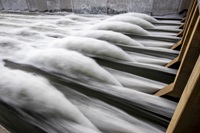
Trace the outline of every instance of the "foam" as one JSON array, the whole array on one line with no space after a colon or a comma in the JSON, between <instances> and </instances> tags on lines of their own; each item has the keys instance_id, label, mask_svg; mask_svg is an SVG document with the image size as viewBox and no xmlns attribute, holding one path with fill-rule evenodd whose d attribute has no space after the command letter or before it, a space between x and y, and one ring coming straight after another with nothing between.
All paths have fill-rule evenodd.
<instances>
[{"instance_id":1,"label":"foam","mask_svg":"<svg viewBox=\"0 0 200 133\"><path fill-rule=\"evenodd\" d=\"M107 19L104 21L112 21L110 22L114 21L129 22L127 23L135 24L144 28L155 28L155 26L149 22L141 18L137 17L131 17L127 15L128 16L123 15L125 16L119 15L115 16L114 16Z\"/></svg>"},{"instance_id":2,"label":"foam","mask_svg":"<svg viewBox=\"0 0 200 133\"><path fill-rule=\"evenodd\" d=\"M116 46L111 44L104 41L101 41L96 39L85 37L71 36L69 36L63 39L57 40L51 44L49 45L52 47L67 48L65 49L73 50L86 54L94 55L98 56L107 57L113 58L126 61L134 61L134 59L132 58L127 54L120 48Z\"/></svg>"},{"instance_id":3,"label":"foam","mask_svg":"<svg viewBox=\"0 0 200 133\"><path fill-rule=\"evenodd\" d=\"M41 113L54 114L50 116L53 117L60 117L60 116L68 120L76 122L87 127L89 127L96 130L96 127L79 111L77 107L76 107L60 92L55 88L49 84L49 82L45 79L41 77L35 76L31 74L18 70L12 70L5 68L2 69L0 69L0 97L3 101L12 105L17 106L24 109L43 114Z\"/></svg>"},{"instance_id":4,"label":"foam","mask_svg":"<svg viewBox=\"0 0 200 133\"><path fill-rule=\"evenodd\" d=\"M129 33L137 35L152 35L149 32L140 27L140 26L124 22L114 21L112 22L102 22L94 25L89 28L89 29L94 30L109 30L117 32L125 33Z\"/></svg>"},{"instance_id":5,"label":"foam","mask_svg":"<svg viewBox=\"0 0 200 133\"><path fill-rule=\"evenodd\" d=\"M83 31L77 32L72 35L74 35L78 36L87 37L98 39L110 42L115 43L134 46L139 46L143 47L143 45L142 44L127 36L121 33L111 31L99 30L85 30Z\"/></svg>"},{"instance_id":6,"label":"foam","mask_svg":"<svg viewBox=\"0 0 200 133\"><path fill-rule=\"evenodd\" d=\"M27 28L22 28L12 31L12 33L16 35L27 36L40 36L41 34L39 32L31 30L32 29L25 27Z\"/></svg>"},{"instance_id":7,"label":"foam","mask_svg":"<svg viewBox=\"0 0 200 133\"><path fill-rule=\"evenodd\" d=\"M70 19L64 18L62 18L58 20L57 19L56 24L68 25L75 24L77 22L75 21Z\"/></svg>"},{"instance_id":8,"label":"foam","mask_svg":"<svg viewBox=\"0 0 200 133\"><path fill-rule=\"evenodd\" d=\"M55 49L36 50L32 52L29 53L26 58L23 62L28 63L35 66L46 70L53 71L69 76L80 79L84 76L90 77L102 82L108 83L114 85L121 86L121 85L111 74L101 67L93 60L90 58L86 57L81 54L74 51L70 51L62 49L58 49L54 48Z\"/></svg>"},{"instance_id":9,"label":"foam","mask_svg":"<svg viewBox=\"0 0 200 133\"><path fill-rule=\"evenodd\" d=\"M13 56L13 54L15 58L20 58L25 55L23 54L25 53L27 53L25 52L33 49L31 46L27 45L20 41L14 38L8 37L0 37L0 53L1 57L0 58L14 57Z\"/></svg>"}]
</instances>

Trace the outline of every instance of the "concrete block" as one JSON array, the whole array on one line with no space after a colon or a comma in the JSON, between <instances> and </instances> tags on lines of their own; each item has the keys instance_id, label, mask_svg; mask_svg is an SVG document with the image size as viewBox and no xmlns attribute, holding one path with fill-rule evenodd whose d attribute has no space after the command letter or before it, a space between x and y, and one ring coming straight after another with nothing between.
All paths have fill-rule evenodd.
<instances>
[{"instance_id":1,"label":"concrete block","mask_svg":"<svg viewBox=\"0 0 200 133\"><path fill-rule=\"evenodd\" d=\"M56 11L60 10L60 0L47 0L47 7L49 11Z\"/></svg>"},{"instance_id":2,"label":"concrete block","mask_svg":"<svg viewBox=\"0 0 200 133\"><path fill-rule=\"evenodd\" d=\"M180 0L154 0L153 8L152 13L152 15L165 15L174 14L178 13L178 9L180 4Z\"/></svg>"},{"instance_id":3,"label":"concrete block","mask_svg":"<svg viewBox=\"0 0 200 133\"><path fill-rule=\"evenodd\" d=\"M142 13L151 14L151 13L153 6L154 0L128 0L127 7L128 5L128 12L137 12Z\"/></svg>"},{"instance_id":4,"label":"concrete block","mask_svg":"<svg viewBox=\"0 0 200 133\"><path fill-rule=\"evenodd\" d=\"M1 0L0 1L0 10L3 10L4 9L2 4L1 1Z\"/></svg>"},{"instance_id":5,"label":"concrete block","mask_svg":"<svg viewBox=\"0 0 200 133\"><path fill-rule=\"evenodd\" d=\"M18 8L21 12L22 11L28 10L28 6L27 5L26 0L16 0L17 2Z\"/></svg>"},{"instance_id":6,"label":"concrete block","mask_svg":"<svg viewBox=\"0 0 200 133\"><path fill-rule=\"evenodd\" d=\"M3 126L0 125L0 133L10 133L10 132L6 130Z\"/></svg>"},{"instance_id":7,"label":"concrete block","mask_svg":"<svg viewBox=\"0 0 200 133\"><path fill-rule=\"evenodd\" d=\"M180 12L184 10L188 9L190 2L190 0L181 0L179 8L178 12L179 11Z\"/></svg>"},{"instance_id":8,"label":"concrete block","mask_svg":"<svg viewBox=\"0 0 200 133\"><path fill-rule=\"evenodd\" d=\"M19 7L17 3L17 0L8 0L10 4L11 8L13 11L18 10L19 10Z\"/></svg>"},{"instance_id":9,"label":"concrete block","mask_svg":"<svg viewBox=\"0 0 200 133\"><path fill-rule=\"evenodd\" d=\"M36 0L26 0L26 1L28 8L29 11L38 11L38 7L37 2Z\"/></svg>"},{"instance_id":10,"label":"concrete block","mask_svg":"<svg viewBox=\"0 0 200 133\"><path fill-rule=\"evenodd\" d=\"M11 10L12 9L9 1L7 0L1 0L4 10Z\"/></svg>"},{"instance_id":11,"label":"concrete block","mask_svg":"<svg viewBox=\"0 0 200 133\"><path fill-rule=\"evenodd\" d=\"M108 0L108 6L107 4L108 10L108 14L115 14L128 12L128 5L129 7L128 2L130 0Z\"/></svg>"},{"instance_id":12,"label":"concrete block","mask_svg":"<svg viewBox=\"0 0 200 133\"><path fill-rule=\"evenodd\" d=\"M93 14L107 14L107 0L74 0L72 1L73 11L76 13Z\"/></svg>"},{"instance_id":13,"label":"concrete block","mask_svg":"<svg viewBox=\"0 0 200 133\"><path fill-rule=\"evenodd\" d=\"M47 0L36 0L38 6L38 10L41 11L47 11L48 10L47 5Z\"/></svg>"},{"instance_id":14,"label":"concrete block","mask_svg":"<svg viewBox=\"0 0 200 133\"><path fill-rule=\"evenodd\" d=\"M72 11L72 0L60 0L60 9L64 11Z\"/></svg>"}]
</instances>

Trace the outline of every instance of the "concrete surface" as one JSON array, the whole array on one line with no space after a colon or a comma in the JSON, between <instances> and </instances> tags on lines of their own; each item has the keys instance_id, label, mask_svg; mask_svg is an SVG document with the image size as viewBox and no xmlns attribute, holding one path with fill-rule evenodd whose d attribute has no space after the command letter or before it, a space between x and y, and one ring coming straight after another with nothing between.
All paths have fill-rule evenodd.
<instances>
[{"instance_id":1,"label":"concrete surface","mask_svg":"<svg viewBox=\"0 0 200 133\"><path fill-rule=\"evenodd\" d=\"M180 4L180 0L154 0L154 2L152 10L152 15L162 15L167 13L170 14L174 14L178 12L178 9Z\"/></svg>"},{"instance_id":2,"label":"concrete surface","mask_svg":"<svg viewBox=\"0 0 200 133\"><path fill-rule=\"evenodd\" d=\"M38 11L37 1L35 0L26 0L26 1L28 8L29 11Z\"/></svg>"},{"instance_id":3,"label":"concrete surface","mask_svg":"<svg viewBox=\"0 0 200 133\"><path fill-rule=\"evenodd\" d=\"M60 11L60 0L46 0L47 2L47 7L49 11Z\"/></svg>"},{"instance_id":4,"label":"concrete surface","mask_svg":"<svg viewBox=\"0 0 200 133\"><path fill-rule=\"evenodd\" d=\"M107 0L73 0L72 3L73 7L73 11L76 13L83 13L98 14L107 14Z\"/></svg>"},{"instance_id":5,"label":"concrete surface","mask_svg":"<svg viewBox=\"0 0 200 133\"><path fill-rule=\"evenodd\" d=\"M46 0L36 0L38 7L38 11L47 11L48 9Z\"/></svg>"},{"instance_id":6,"label":"concrete surface","mask_svg":"<svg viewBox=\"0 0 200 133\"><path fill-rule=\"evenodd\" d=\"M60 0L60 9L62 10L66 10L67 11L72 10L72 0Z\"/></svg>"},{"instance_id":7,"label":"concrete surface","mask_svg":"<svg viewBox=\"0 0 200 133\"><path fill-rule=\"evenodd\" d=\"M0 10L3 10L3 6L0 0Z\"/></svg>"},{"instance_id":8,"label":"concrete surface","mask_svg":"<svg viewBox=\"0 0 200 133\"><path fill-rule=\"evenodd\" d=\"M62 10L67 11L73 11L76 13L100 14L113 14L125 12L139 12L154 15L163 15L176 14L180 11L185 10L188 6L188 0L0 0L0 10L5 9L3 10L10 11L8 10L16 11L18 10L23 11L28 9L30 11L58 11Z\"/></svg>"},{"instance_id":9,"label":"concrete surface","mask_svg":"<svg viewBox=\"0 0 200 133\"><path fill-rule=\"evenodd\" d=\"M10 133L10 132L6 130L3 126L0 125L0 133Z\"/></svg>"},{"instance_id":10,"label":"concrete surface","mask_svg":"<svg viewBox=\"0 0 200 133\"><path fill-rule=\"evenodd\" d=\"M8 0L1 0L1 2L3 6L4 10L11 10L11 8L10 4Z\"/></svg>"}]
</instances>

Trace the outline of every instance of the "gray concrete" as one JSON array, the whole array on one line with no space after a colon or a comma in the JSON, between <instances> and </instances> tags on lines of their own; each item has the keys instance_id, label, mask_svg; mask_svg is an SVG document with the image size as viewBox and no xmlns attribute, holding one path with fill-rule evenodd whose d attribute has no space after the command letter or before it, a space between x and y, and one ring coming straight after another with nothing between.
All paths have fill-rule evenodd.
<instances>
[{"instance_id":1,"label":"gray concrete","mask_svg":"<svg viewBox=\"0 0 200 133\"><path fill-rule=\"evenodd\" d=\"M198 0L199 10L200 13L200 0Z\"/></svg>"},{"instance_id":2,"label":"gray concrete","mask_svg":"<svg viewBox=\"0 0 200 133\"><path fill-rule=\"evenodd\" d=\"M17 0L8 0L10 4L12 10L19 10L19 7L17 3Z\"/></svg>"},{"instance_id":3,"label":"gray concrete","mask_svg":"<svg viewBox=\"0 0 200 133\"><path fill-rule=\"evenodd\" d=\"M17 8L21 11L23 11L28 10L28 6L27 5L26 0L17 0L17 4L19 7Z\"/></svg>"},{"instance_id":4,"label":"gray concrete","mask_svg":"<svg viewBox=\"0 0 200 133\"><path fill-rule=\"evenodd\" d=\"M2 4L0 0L0 10L3 10L4 9Z\"/></svg>"},{"instance_id":5,"label":"gray concrete","mask_svg":"<svg viewBox=\"0 0 200 133\"><path fill-rule=\"evenodd\" d=\"M154 1L155 0L128 0L128 12L138 12L142 13L151 14Z\"/></svg>"},{"instance_id":6,"label":"gray concrete","mask_svg":"<svg viewBox=\"0 0 200 133\"><path fill-rule=\"evenodd\" d=\"M0 125L0 133L10 133L10 132L6 130L3 126Z\"/></svg>"},{"instance_id":7,"label":"gray concrete","mask_svg":"<svg viewBox=\"0 0 200 133\"><path fill-rule=\"evenodd\" d=\"M37 2L36 0L26 0L26 1L29 11L38 11L38 7Z\"/></svg>"},{"instance_id":8,"label":"gray concrete","mask_svg":"<svg viewBox=\"0 0 200 133\"><path fill-rule=\"evenodd\" d=\"M60 0L60 9L63 10L69 11L72 10L72 0Z\"/></svg>"},{"instance_id":9,"label":"gray concrete","mask_svg":"<svg viewBox=\"0 0 200 133\"><path fill-rule=\"evenodd\" d=\"M10 2L7 0L1 0L3 7L5 10L11 10Z\"/></svg>"},{"instance_id":10,"label":"gray concrete","mask_svg":"<svg viewBox=\"0 0 200 133\"><path fill-rule=\"evenodd\" d=\"M179 11L180 12L184 10L188 9L190 2L190 0L181 0L179 8L178 12Z\"/></svg>"},{"instance_id":11,"label":"gray concrete","mask_svg":"<svg viewBox=\"0 0 200 133\"><path fill-rule=\"evenodd\" d=\"M107 0L74 0L72 1L73 11L76 13L83 13L98 14L107 14Z\"/></svg>"},{"instance_id":12,"label":"gray concrete","mask_svg":"<svg viewBox=\"0 0 200 133\"><path fill-rule=\"evenodd\" d=\"M76 13L97 14L112 14L126 12L138 12L155 15L166 15L175 14L182 10L187 9L189 0L0 0L3 4L0 4L0 10L4 9L7 10L11 10L15 11L18 10L23 11L28 9L30 11L58 11L62 10L67 11L72 11Z\"/></svg>"},{"instance_id":13,"label":"gray concrete","mask_svg":"<svg viewBox=\"0 0 200 133\"><path fill-rule=\"evenodd\" d=\"M127 7L129 6L128 3L129 0L108 0L108 6L107 4L108 9L107 13L108 11L108 14L122 13L127 12L129 8Z\"/></svg>"},{"instance_id":14,"label":"gray concrete","mask_svg":"<svg viewBox=\"0 0 200 133\"><path fill-rule=\"evenodd\" d=\"M48 9L46 0L36 0L38 7L38 11L47 11Z\"/></svg>"},{"instance_id":15,"label":"gray concrete","mask_svg":"<svg viewBox=\"0 0 200 133\"><path fill-rule=\"evenodd\" d=\"M47 0L47 7L49 11L59 11L60 9L60 0Z\"/></svg>"},{"instance_id":16,"label":"gray concrete","mask_svg":"<svg viewBox=\"0 0 200 133\"><path fill-rule=\"evenodd\" d=\"M152 15L161 15L174 14L178 12L179 4L180 4L180 0L154 0L154 2L152 10Z\"/></svg>"}]
</instances>

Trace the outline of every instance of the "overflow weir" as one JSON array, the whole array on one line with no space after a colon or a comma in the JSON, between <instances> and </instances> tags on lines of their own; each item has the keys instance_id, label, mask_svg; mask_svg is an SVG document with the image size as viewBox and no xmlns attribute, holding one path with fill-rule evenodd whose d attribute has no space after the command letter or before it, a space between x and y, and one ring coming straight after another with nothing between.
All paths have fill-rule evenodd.
<instances>
[{"instance_id":1,"label":"overflow weir","mask_svg":"<svg viewBox=\"0 0 200 133\"><path fill-rule=\"evenodd\" d=\"M82 1L74 0L7 0L0 0L0 19L0 113L0 132L5 133L9 132L18 133L119 133L199 133L200 111L199 101L200 99L200 75L200 0L194 0L189 1L179 0L173 1L174 5L169 4L171 0L164 1L166 6L161 4L161 1L153 0L137 1L138 7L133 1L127 0L123 4L114 0L106 0L95 2L87 0Z\"/></svg>"}]
</instances>

